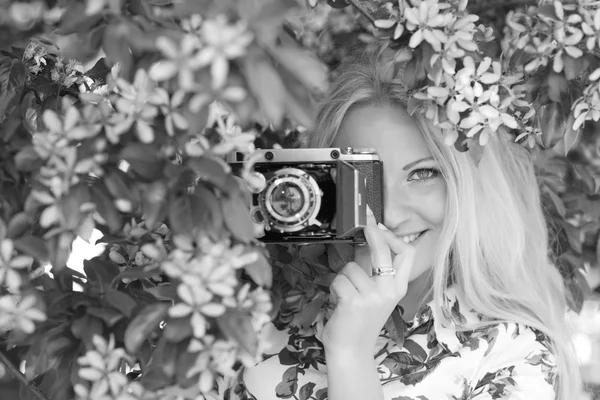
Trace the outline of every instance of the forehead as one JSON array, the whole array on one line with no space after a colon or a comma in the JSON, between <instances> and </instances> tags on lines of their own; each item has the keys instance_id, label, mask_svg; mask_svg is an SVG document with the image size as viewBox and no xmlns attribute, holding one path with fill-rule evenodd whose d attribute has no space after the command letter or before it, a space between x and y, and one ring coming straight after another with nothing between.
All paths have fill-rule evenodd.
<instances>
[{"instance_id":1,"label":"forehead","mask_svg":"<svg viewBox=\"0 0 600 400\"><path fill-rule=\"evenodd\" d=\"M397 166L402 167L408 163L420 158L431 156L431 153L423 136L417 124L412 117L408 115L407 111L400 107L380 106L365 106L349 111L344 119L333 144L334 147L370 147L376 149L384 163L393 168Z\"/></svg>"}]
</instances>

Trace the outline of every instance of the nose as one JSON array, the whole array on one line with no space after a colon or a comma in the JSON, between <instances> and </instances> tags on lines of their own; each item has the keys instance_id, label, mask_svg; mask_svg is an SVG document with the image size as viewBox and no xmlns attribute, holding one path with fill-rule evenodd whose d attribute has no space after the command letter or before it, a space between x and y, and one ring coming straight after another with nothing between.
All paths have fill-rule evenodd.
<instances>
[{"instance_id":1,"label":"nose","mask_svg":"<svg viewBox=\"0 0 600 400\"><path fill-rule=\"evenodd\" d=\"M384 225L389 229L393 231L397 229L402 224L408 220L410 215L410 208L401 191L386 191L384 199Z\"/></svg>"}]
</instances>

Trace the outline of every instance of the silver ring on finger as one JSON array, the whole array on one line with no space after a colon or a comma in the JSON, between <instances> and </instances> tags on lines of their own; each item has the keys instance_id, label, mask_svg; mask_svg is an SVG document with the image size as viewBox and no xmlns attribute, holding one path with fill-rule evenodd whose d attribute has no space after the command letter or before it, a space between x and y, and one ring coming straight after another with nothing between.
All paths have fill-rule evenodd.
<instances>
[{"instance_id":1,"label":"silver ring on finger","mask_svg":"<svg viewBox=\"0 0 600 400\"><path fill-rule=\"evenodd\" d=\"M392 267L375 267L373 268L372 269L372 276L395 276L396 272L396 270Z\"/></svg>"}]
</instances>

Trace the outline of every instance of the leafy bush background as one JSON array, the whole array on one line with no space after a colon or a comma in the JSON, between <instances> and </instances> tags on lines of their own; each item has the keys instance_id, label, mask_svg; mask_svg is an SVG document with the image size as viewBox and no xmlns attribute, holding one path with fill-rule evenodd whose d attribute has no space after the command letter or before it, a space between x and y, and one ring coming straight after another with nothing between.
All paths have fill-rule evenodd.
<instances>
[{"instance_id":1,"label":"leafy bush background","mask_svg":"<svg viewBox=\"0 0 600 400\"><path fill-rule=\"evenodd\" d=\"M98 0L20 1L0 0L0 281L0 356L8 368L25 359L24 382L29 381L28 398L222 398L226 380L241 363L253 363L269 341L255 331L272 318L279 328L313 322L325 300L326 285L347 256L348 247L271 248L269 253L255 241L256 231L246 212L244 180L251 180L252 148L291 144L297 128L312 129L314 102L325 90L338 65L356 49L369 49L385 41L414 74L415 108L421 108L444 127L458 126L448 143L479 158L486 140L503 123L535 156L556 262L573 294L576 309L590 290L581 271L597 268L600 250L600 138L597 121L600 117L599 61L600 13L595 2L583 0L558 2L448 1L452 9L429 13L413 11L426 6L431 9L438 1L330 0ZM89 238L94 228L103 231L107 251L84 264L85 276L65 266L75 237ZM242 179L234 178L221 156L234 149L250 154ZM463 29L437 14L467 18ZM442 48L463 52L461 57L435 56ZM478 80L488 97L474 92ZM466 104L479 98L488 108ZM477 22L469 20L469 12L480 16ZM446 76L462 76L451 83ZM474 59L471 69L464 56Z\"/></svg>"}]
</instances>

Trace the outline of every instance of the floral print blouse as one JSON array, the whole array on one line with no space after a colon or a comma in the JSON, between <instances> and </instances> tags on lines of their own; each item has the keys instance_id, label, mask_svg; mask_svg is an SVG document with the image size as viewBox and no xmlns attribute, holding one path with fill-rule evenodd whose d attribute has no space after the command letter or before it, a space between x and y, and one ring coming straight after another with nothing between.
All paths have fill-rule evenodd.
<instances>
[{"instance_id":1,"label":"floral print blouse","mask_svg":"<svg viewBox=\"0 0 600 400\"><path fill-rule=\"evenodd\" d=\"M460 308L460 301L455 291L451 287L446 298L454 323L448 327L437 326L431 302L422 307L408 326L408 330L401 349L391 338L385 328L381 331L374 354L385 400L477 400L500 399L523 400L527 399L546 400L556 399L553 386L556 375L555 360L546 337L540 332L526 326L514 323L491 323L486 327L464 332L456 330L456 322L462 324L482 320L480 315ZM307 400L327 400L327 368L322 345L316 336L300 335L297 330L291 329L288 344L280 353L268 358L254 367L241 371L225 394L225 400L267 400L284 399Z\"/></svg>"}]
</instances>

